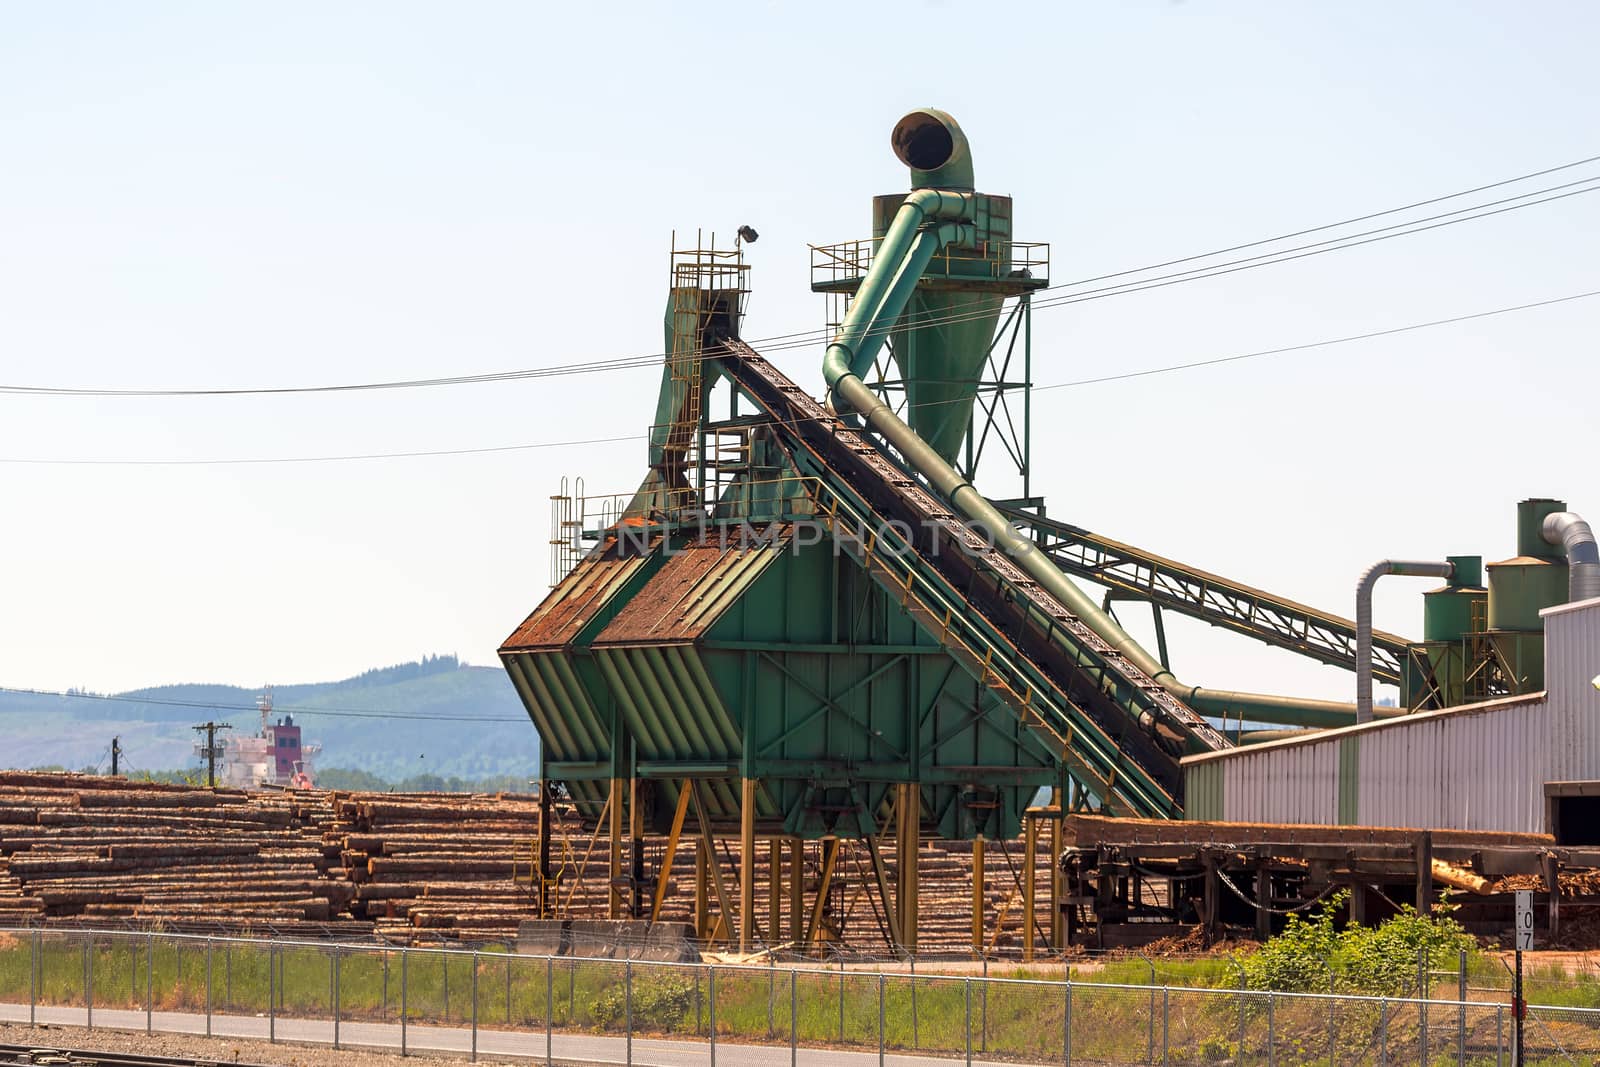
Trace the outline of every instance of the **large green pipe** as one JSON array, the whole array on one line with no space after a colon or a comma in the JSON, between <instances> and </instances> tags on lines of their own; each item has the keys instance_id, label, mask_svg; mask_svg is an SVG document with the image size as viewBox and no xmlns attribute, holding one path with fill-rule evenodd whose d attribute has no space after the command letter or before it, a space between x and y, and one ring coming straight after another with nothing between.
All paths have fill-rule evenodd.
<instances>
[{"instance_id":1,"label":"large green pipe","mask_svg":"<svg viewBox=\"0 0 1600 1067\"><path fill-rule=\"evenodd\" d=\"M1276 696L1203 690L1186 686L1094 603L1028 538L1017 532L984 496L903 421L860 379L871 359L858 369L857 352L893 325L903 311L912 286L898 284L920 227L932 219L957 217L970 206L971 170L969 143L952 117L928 108L907 116L897 125L894 141L897 154L911 169L913 183L931 178L942 183L966 183L953 193L942 189L916 189L909 195L893 221L835 339L824 355L823 375L836 404L854 410L938 490L963 517L974 523L1051 595L1137 667L1180 700L1204 714L1203 706L1243 709L1247 720L1305 725L1345 725L1355 720L1354 705ZM929 127L930 120L946 126L949 137L940 138ZM948 146L952 157L941 161L929 147ZM918 133L903 152L901 133L907 128Z\"/></svg>"},{"instance_id":2,"label":"large green pipe","mask_svg":"<svg viewBox=\"0 0 1600 1067\"><path fill-rule=\"evenodd\" d=\"M972 212L971 196L937 190L919 189L908 195L874 254L872 266L853 298L843 323L824 354L824 372L831 385L833 378L847 373L859 378L870 369L878 349L903 308L924 268L945 241L971 234L970 228L941 226L931 230L922 231L923 224L937 220L958 219ZM910 271L912 255L920 259L920 266Z\"/></svg>"},{"instance_id":3,"label":"large green pipe","mask_svg":"<svg viewBox=\"0 0 1600 1067\"><path fill-rule=\"evenodd\" d=\"M1352 725L1357 721L1355 705L1347 703L1294 697L1208 689L1197 687L1186 690L1168 685L1168 689L1195 710L1209 717L1292 726L1331 728ZM1390 718L1405 714L1405 709L1395 708L1375 708L1377 718Z\"/></svg>"}]
</instances>

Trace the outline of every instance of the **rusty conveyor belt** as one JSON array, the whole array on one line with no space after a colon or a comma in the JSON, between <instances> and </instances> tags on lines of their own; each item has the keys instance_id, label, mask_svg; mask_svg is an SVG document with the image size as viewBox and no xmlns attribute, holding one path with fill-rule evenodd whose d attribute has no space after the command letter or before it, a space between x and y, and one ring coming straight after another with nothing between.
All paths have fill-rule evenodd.
<instances>
[{"instance_id":1,"label":"rusty conveyor belt","mask_svg":"<svg viewBox=\"0 0 1600 1067\"><path fill-rule=\"evenodd\" d=\"M828 490L863 505L876 523L901 522L912 531L917 566L933 575L983 618L992 634L999 634L1019 674L1038 682L1042 704L1025 710L1042 719L1049 707L1060 719L1045 724L1066 748L1101 739L1116 752L1111 760L1096 752L1083 757L1093 773L1086 785L1111 789L1113 806L1167 819L1181 814L1182 775L1177 758L1186 751L1228 748L1228 742L1200 716L1139 669L1045 591L1015 563L959 519L946 504L905 471L866 434L845 424L747 345L730 340L721 363L734 382L776 421L781 442L802 472L815 477ZM1156 791L1136 798L1118 785L1125 774L1150 781ZM1026 704L1035 690L1011 692Z\"/></svg>"}]
</instances>

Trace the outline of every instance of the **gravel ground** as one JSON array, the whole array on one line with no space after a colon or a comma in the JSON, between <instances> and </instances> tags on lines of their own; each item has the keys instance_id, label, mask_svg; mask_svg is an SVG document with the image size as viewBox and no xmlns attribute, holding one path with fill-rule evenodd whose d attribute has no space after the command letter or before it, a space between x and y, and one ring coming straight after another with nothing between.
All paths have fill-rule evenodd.
<instances>
[{"instance_id":1,"label":"gravel ground","mask_svg":"<svg viewBox=\"0 0 1600 1067\"><path fill-rule=\"evenodd\" d=\"M470 1061L463 1058L422 1053L402 1058L397 1055L346 1049L337 1050L323 1046L272 1044L264 1042L172 1034L120 1032L97 1029L93 1032L75 1027L10 1025L0 1022L0 1044L25 1045L37 1048L67 1048L149 1055L162 1055L284 1067L417 1067L419 1059L429 1067L465 1067ZM480 1056L480 1063L489 1058Z\"/></svg>"}]
</instances>

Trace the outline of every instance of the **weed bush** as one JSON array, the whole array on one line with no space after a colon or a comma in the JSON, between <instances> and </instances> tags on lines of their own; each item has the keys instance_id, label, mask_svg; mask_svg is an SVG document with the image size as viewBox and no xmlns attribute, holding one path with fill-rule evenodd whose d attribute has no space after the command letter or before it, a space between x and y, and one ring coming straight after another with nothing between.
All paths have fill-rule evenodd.
<instances>
[{"instance_id":1,"label":"weed bush","mask_svg":"<svg viewBox=\"0 0 1600 1067\"><path fill-rule=\"evenodd\" d=\"M672 1033L682 1024L692 1010L695 992L694 984L688 978L671 973L636 976L632 983L632 1012L634 1028ZM619 983L606 988L591 1004L591 1015L598 1027L605 1029L624 1022L627 1011L626 987Z\"/></svg>"},{"instance_id":2,"label":"weed bush","mask_svg":"<svg viewBox=\"0 0 1600 1067\"><path fill-rule=\"evenodd\" d=\"M1329 896L1310 917L1290 913L1283 932L1267 941L1253 954L1238 958L1249 989L1291 992L1339 992L1363 995L1396 996L1415 991L1419 954L1426 953L1427 959L1454 961L1461 950L1475 954L1475 940L1450 916L1451 906L1443 903L1432 916L1422 916L1409 906L1402 906L1399 913L1375 928L1353 925L1335 929L1335 916L1345 905L1349 893L1342 891Z\"/></svg>"}]
</instances>

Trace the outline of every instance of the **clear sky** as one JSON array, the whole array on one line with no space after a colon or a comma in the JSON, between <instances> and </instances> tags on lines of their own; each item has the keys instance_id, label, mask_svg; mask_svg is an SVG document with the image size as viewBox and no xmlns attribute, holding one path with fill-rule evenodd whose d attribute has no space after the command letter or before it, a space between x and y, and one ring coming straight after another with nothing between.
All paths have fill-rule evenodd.
<instances>
[{"instance_id":1,"label":"clear sky","mask_svg":"<svg viewBox=\"0 0 1600 1067\"><path fill-rule=\"evenodd\" d=\"M980 189L1016 196L1018 238L1051 242L1057 282L1250 241L1600 154L1600 6L1579 3L666 4L0 2L0 384L148 387L307 385L507 370L659 350L670 231L757 227L748 337L821 327L824 307L807 289L807 245L867 235L871 195L907 187L886 133L910 107L945 107L970 133ZM218 459L484 447L641 433L653 410L654 368L508 384L335 396L147 400L0 396L0 685L116 689L181 681L256 683L325 680L436 651L483 663L546 590L549 496L564 475L623 492L643 474L637 442L458 457L263 466L29 465L14 460ZM1557 495L1598 521L1596 300L1301 354L1039 395L1035 453L1051 513L1122 540L1348 615L1358 573L1381 557L1512 556L1515 501ZM1036 313L1036 381L1046 383L1322 339L1600 288L1600 193L1297 263ZM1175 670L1197 684L1348 697L1351 677L1194 624L1172 624ZM1425 581L1391 579L1378 593L1378 625L1416 636ZM820 347L778 353L780 367L820 391Z\"/></svg>"}]
</instances>

